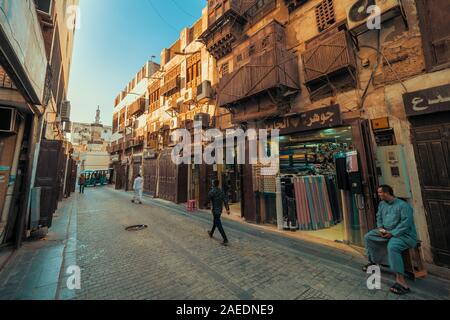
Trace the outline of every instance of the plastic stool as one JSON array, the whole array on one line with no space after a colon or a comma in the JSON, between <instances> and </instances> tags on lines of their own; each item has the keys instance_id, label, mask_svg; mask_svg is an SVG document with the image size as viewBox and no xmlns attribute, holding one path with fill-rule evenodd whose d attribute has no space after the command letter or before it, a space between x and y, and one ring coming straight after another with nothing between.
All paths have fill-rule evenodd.
<instances>
[{"instance_id":1,"label":"plastic stool","mask_svg":"<svg viewBox=\"0 0 450 320\"><path fill-rule=\"evenodd\" d=\"M187 204L187 210L188 212L192 212L196 211L196 200L189 200Z\"/></svg>"}]
</instances>

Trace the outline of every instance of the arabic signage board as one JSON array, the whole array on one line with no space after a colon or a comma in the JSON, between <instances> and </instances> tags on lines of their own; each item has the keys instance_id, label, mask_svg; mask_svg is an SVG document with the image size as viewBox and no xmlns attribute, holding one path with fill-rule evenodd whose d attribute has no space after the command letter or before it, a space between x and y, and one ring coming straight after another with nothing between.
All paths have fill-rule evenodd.
<instances>
[{"instance_id":1,"label":"arabic signage board","mask_svg":"<svg viewBox=\"0 0 450 320\"><path fill-rule=\"evenodd\" d=\"M342 124L340 105L332 105L327 107L306 112L296 116L285 119L285 123L283 127L281 123L277 123L274 127L280 129L281 135L284 135L296 132L301 132L335 127L343 125Z\"/></svg>"},{"instance_id":2,"label":"arabic signage board","mask_svg":"<svg viewBox=\"0 0 450 320\"><path fill-rule=\"evenodd\" d=\"M450 111L450 84L420 91L404 94L403 98L406 110L406 113L408 117L428 114L446 111Z\"/></svg>"}]
</instances>

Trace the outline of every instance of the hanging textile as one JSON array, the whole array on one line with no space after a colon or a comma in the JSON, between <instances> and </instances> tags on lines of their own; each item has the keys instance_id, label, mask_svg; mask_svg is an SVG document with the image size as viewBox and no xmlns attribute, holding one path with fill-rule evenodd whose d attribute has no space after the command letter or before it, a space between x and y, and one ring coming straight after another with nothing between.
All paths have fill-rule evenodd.
<instances>
[{"instance_id":1,"label":"hanging textile","mask_svg":"<svg viewBox=\"0 0 450 320\"><path fill-rule=\"evenodd\" d=\"M318 230L330 227L335 224L329 196L328 194L327 183L324 176L305 176L303 177L297 177L294 179L294 183L298 221L300 230Z\"/></svg>"},{"instance_id":2,"label":"hanging textile","mask_svg":"<svg viewBox=\"0 0 450 320\"><path fill-rule=\"evenodd\" d=\"M339 201L340 202L337 184L335 176L330 175L326 177L326 181L328 193L330 201L330 204L333 215L333 219L335 224L342 222L342 214Z\"/></svg>"},{"instance_id":3,"label":"hanging textile","mask_svg":"<svg viewBox=\"0 0 450 320\"><path fill-rule=\"evenodd\" d=\"M336 159L335 157L336 172L337 176L338 186L340 190L350 190L351 186L350 185L349 178L347 170L347 161L346 157L337 157Z\"/></svg>"}]
</instances>

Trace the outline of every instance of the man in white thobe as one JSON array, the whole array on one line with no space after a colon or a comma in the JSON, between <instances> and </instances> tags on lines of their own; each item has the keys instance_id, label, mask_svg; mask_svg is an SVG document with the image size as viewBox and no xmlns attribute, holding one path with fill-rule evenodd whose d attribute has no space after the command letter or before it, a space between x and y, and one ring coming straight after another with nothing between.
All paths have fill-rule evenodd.
<instances>
[{"instance_id":1,"label":"man in white thobe","mask_svg":"<svg viewBox=\"0 0 450 320\"><path fill-rule=\"evenodd\" d=\"M143 185L143 179L139 173L138 175L134 181L133 187L134 191L134 195L133 200L130 200L134 203L142 204Z\"/></svg>"}]
</instances>

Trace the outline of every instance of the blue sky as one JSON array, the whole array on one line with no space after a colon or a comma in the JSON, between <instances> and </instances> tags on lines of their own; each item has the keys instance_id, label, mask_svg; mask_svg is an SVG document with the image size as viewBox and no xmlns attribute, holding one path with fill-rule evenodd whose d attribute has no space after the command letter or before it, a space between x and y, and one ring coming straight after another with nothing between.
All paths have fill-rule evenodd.
<instances>
[{"instance_id":1,"label":"blue sky","mask_svg":"<svg viewBox=\"0 0 450 320\"><path fill-rule=\"evenodd\" d=\"M68 95L72 105L71 121L80 122L92 122L95 117L95 111L99 105L102 112L102 123L110 125L112 121L113 100L129 82L152 55L158 57L154 60L159 62L162 48L169 47L178 39L181 31L185 26L190 26L200 18L202 8L206 6L206 0L80 0L81 28L76 31ZM157 11L153 10L152 5Z\"/></svg>"}]
</instances>

